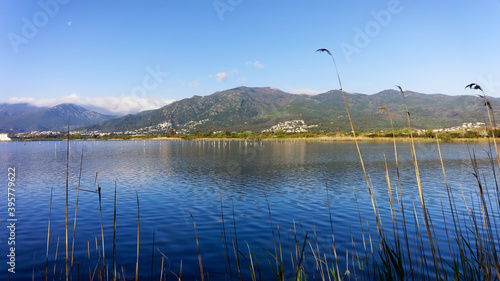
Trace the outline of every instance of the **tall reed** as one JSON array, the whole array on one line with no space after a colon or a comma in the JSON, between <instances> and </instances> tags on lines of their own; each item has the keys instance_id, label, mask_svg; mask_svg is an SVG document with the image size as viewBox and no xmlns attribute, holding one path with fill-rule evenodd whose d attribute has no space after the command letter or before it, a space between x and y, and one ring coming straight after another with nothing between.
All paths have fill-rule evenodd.
<instances>
[{"instance_id":1,"label":"tall reed","mask_svg":"<svg viewBox=\"0 0 500 281\"><path fill-rule=\"evenodd\" d=\"M101 235L102 247L103 265L104 270L106 270L105 252L104 239L103 220L102 214L101 193L101 186L99 185L97 173L96 171L95 183L97 184L98 199L99 201L99 206L101 225Z\"/></svg>"},{"instance_id":2,"label":"tall reed","mask_svg":"<svg viewBox=\"0 0 500 281\"><path fill-rule=\"evenodd\" d=\"M202 261L200 249L198 238L196 225L196 221L195 221L194 217L190 211L189 212L189 213L193 221L195 233L196 242L198 255L199 266L200 270L201 278L202 281L204 280L204 275Z\"/></svg>"},{"instance_id":3,"label":"tall reed","mask_svg":"<svg viewBox=\"0 0 500 281\"><path fill-rule=\"evenodd\" d=\"M66 164L66 204L65 225L65 230L66 238L65 242L66 248L66 258L65 262L66 272L66 281L69 281L69 263L68 242L68 201L69 179L69 166L70 144L70 120L68 119L67 141L67 145Z\"/></svg>"},{"instance_id":4,"label":"tall reed","mask_svg":"<svg viewBox=\"0 0 500 281\"><path fill-rule=\"evenodd\" d=\"M487 109L487 113L490 124L492 137L495 149L498 167L499 175L500 178L500 155L498 147L496 140L496 124L494 120L493 108L491 104L488 100L483 90L477 83L472 83L464 87L472 89L479 90L483 93L479 95L484 101L484 105ZM479 188L480 195L483 202L482 210L483 214L483 219L484 223L489 225L489 221L486 221L485 211L486 213L488 209L484 205L484 196L483 191L480 184L478 184ZM493 253L494 263L495 261L494 268L499 279L500 277L500 270L499 261L496 250ZM495 243L494 239L490 239L491 243L493 249L496 249ZM488 227L488 231L491 231L491 227Z\"/></svg>"},{"instance_id":5,"label":"tall reed","mask_svg":"<svg viewBox=\"0 0 500 281\"><path fill-rule=\"evenodd\" d=\"M397 181L397 187L399 191L400 205L401 220L401 224L403 228L403 233L407 251L407 255L410 271L410 275L412 280L414 280L412 261L407 231L406 219L405 214L404 204L402 196L402 192L400 176L398 156L396 138L394 129L393 120L389 110L385 107L380 107L376 110L385 110L388 114L391 126L391 131L393 139L394 151L396 169Z\"/></svg>"},{"instance_id":6,"label":"tall reed","mask_svg":"<svg viewBox=\"0 0 500 281\"><path fill-rule=\"evenodd\" d=\"M395 86L398 87L403 96L406 111L407 121L409 132L410 140L410 144L413 161L415 171L415 175L417 182L420 200L421 202L424 219L426 229L429 241L434 262L436 277L441 278L439 266L436 253L435 247L432 236L431 231L431 226L430 226L424 199L421 182L419 170L417 157L415 149L413 134L411 124L410 118L410 114L407 107L406 98L405 94L403 90L400 86Z\"/></svg>"},{"instance_id":7,"label":"tall reed","mask_svg":"<svg viewBox=\"0 0 500 281\"><path fill-rule=\"evenodd\" d=\"M117 276L116 267L116 216L117 192L117 185L115 181L114 199L113 226L113 249L112 268L112 280L115 281L116 281Z\"/></svg>"},{"instance_id":8,"label":"tall reed","mask_svg":"<svg viewBox=\"0 0 500 281\"><path fill-rule=\"evenodd\" d=\"M51 188L50 202L49 205L48 224L47 237L46 256L46 265L45 276L45 280L47 281L48 275L48 266L49 246L50 230L51 212L52 204L53 188Z\"/></svg>"},{"instance_id":9,"label":"tall reed","mask_svg":"<svg viewBox=\"0 0 500 281\"><path fill-rule=\"evenodd\" d=\"M368 177L360 150L357 137L353 125L349 111L342 85L339 73L334 57L328 49L318 49L317 52L325 52L330 55L334 64L340 88L348 117L350 126L352 131L354 140L360 160L365 178L366 184L369 191L376 220L378 233L380 238L382 238L382 234L379 220L374 200L374 198Z\"/></svg>"},{"instance_id":10,"label":"tall reed","mask_svg":"<svg viewBox=\"0 0 500 281\"><path fill-rule=\"evenodd\" d=\"M77 190L77 195L75 207L75 211L74 224L72 242L71 262L71 276L70 278L72 281L73 277L73 263L74 255L75 239L76 231L77 215L79 196L80 189L81 177L83 162L83 149L81 155L80 167L78 183Z\"/></svg>"},{"instance_id":11,"label":"tall reed","mask_svg":"<svg viewBox=\"0 0 500 281\"><path fill-rule=\"evenodd\" d=\"M138 194L136 188L135 190L137 202L137 243L136 256L135 281L138 281L139 261L139 228L140 216L139 199ZM116 188L115 189L116 191Z\"/></svg>"}]
</instances>

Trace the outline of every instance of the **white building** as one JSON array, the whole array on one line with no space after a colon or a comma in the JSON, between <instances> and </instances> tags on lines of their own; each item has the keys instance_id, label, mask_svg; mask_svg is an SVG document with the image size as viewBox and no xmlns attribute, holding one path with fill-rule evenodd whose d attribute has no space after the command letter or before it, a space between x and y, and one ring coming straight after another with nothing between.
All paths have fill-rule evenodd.
<instances>
[{"instance_id":1,"label":"white building","mask_svg":"<svg viewBox=\"0 0 500 281\"><path fill-rule=\"evenodd\" d=\"M0 141L11 141L11 138L8 137L8 134L2 133L4 134L0 134Z\"/></svg>"}]
</instances>

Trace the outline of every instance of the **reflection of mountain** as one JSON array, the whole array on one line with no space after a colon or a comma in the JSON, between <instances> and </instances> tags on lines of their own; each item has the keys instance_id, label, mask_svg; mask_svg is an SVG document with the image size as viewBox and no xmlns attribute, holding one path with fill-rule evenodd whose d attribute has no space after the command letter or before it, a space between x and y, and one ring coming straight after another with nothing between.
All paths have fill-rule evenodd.
<instances>
[{"instance_id":1,"label":"reflection of mountain","mask_svg":"<svg viewBox=\"0 0 500 281\"><path fill-rule=\"evenodd\" d=\"M313 96L289 94L274 88L256 88L240 87L204 96L197 96L172 103L160 109L142 112L103 122L86 128L90 130L113 131L131 131L150 127L163 129L174 128L179 132L210 131L232 131L241 132L249 130L259 132L277 125L284 126L286 121L303 120L305 125L308 130L341 131L339 130L351 131L341 91L336 90ZM409 111L415 128L423 129L442 128L460 125L465 122L485 122L485 110L480 99L473 96L449 96L438 94L422 94L408 91L406 97ZM386 90L373 95L355 94L345 94L355 129L361 131L389 129L388 114L376 109L382 106L388 108L393 116L395 128L400 129L406 126L403 96L397 90ZM495 111L500 103L498 99L492 98L491 102Z\"/></svg>"},{"instance_id":2,"label":"reflection of mountain","mask_svg":"<svg viewBox=\"0 0 500 281\"><path fill-rule=\"evenodd\" d=\"M304 162L306 154L307 147L305 142L285 142L281 145L276 147L272 151L273 159L279 159L279 161L291 166Z\"/></svg>"},{"instance_id":3,"label":"reflection of mountain","mask_svg":"<svg viewBox=\"0 0 500 281\"><path fill-rule=\"evenodd\" d=\"M49 108L41 108L30 106L26 104L2 104L0 107L0 131L11 132L46 131L57 131L66 130L69 119L72 129L79 127L97 123L106 120L114 118L116 116L104 115L73 104L62 104Z\"/></svg>"}]
</instances>

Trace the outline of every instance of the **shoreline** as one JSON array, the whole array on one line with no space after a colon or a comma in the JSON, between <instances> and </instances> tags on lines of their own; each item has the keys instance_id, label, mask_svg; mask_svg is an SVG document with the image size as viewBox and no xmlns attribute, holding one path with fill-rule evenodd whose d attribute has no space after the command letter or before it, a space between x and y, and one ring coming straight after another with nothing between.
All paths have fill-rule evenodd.
<instances>
[{"instance_id":1,"label":"shoreline","mask_svg":"<svg viewBox=\"0 0 500 281\"><path fill-rule=\"evenodd\" d=\"M113 138L115 139L73 139L70 141L195 141L242 141L253 142L257 141L276 142L351 142L355 142L354 137L346 136L342 137L330 136L320 136L316 137L306 137L272 138L254 139L232 138L212 138L206 137L202 138L184 139L180 137L159 137L149 138L127 139ZM446 140L447 141L440 140L440 143L487 143L492 141L491 138L485 138L454 138ZM370 137L362 136L357 138L358 142L392 142L395 140L391 137ZM414 137L414 142L423 143L435 143L437 138L424 138ZM13 142L56 141L68 141L64 139L56 140L25 140L1 141L6 143ZM411 140L407 137L396 137L396 143L407 143Z\"/></svg>"}]
</instances>

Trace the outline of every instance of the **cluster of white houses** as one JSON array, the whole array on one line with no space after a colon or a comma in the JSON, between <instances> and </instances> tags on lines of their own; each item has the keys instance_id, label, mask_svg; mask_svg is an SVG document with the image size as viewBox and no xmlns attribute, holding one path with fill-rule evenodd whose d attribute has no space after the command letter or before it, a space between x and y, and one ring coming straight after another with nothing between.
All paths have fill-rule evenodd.
<instances>
[{"instance_id":1,"label":"cluster of white houses","mask_svg":"<svg viewBox=\"0 0 500 281\"><path fill-rule=\"evenodd\" d=\"M280 130L284 132L293 133L298 133L307 132L309 128L318 127L318 125L306 125L306 123L302 120L293 120L291 121L281 122L276 125L272 126L271 128L262 130L261 132L263 133L270 132L274 132Z\"/></svg>"},{"instance_id":2,"label":"cluster of white houses","mask_svg":"<svg viewBox=\"0 0 500 281\"><path fill-rule=\"evenodd\" d=\"M1 133L0 136L0 141L9 141L13 140L9 137L9 134L3 133Z\"/></svg>"}]
</instances>

